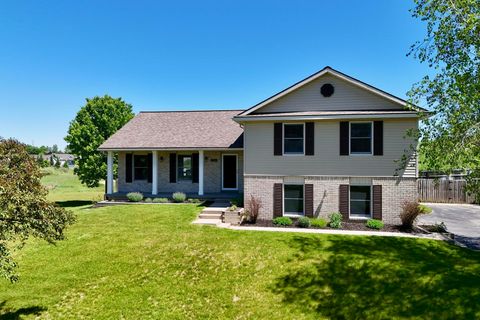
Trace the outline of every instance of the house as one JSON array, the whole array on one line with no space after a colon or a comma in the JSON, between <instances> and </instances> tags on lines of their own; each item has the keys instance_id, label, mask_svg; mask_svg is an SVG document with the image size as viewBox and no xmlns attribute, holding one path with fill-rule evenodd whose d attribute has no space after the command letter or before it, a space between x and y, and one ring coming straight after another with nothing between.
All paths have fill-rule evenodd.
<instances>
[{"instance_id":1,"label":"house","mask_svg":"<svg viewBox=\"0 0 480 320\"><path fill-rule=\"evenodd\" d=\"M63 167L66 162L69 168L73 168L75 165L74 155L66 153L46 153L48 154L30 155L35 159L42 158L42 160L47 161L54 164L52 165L54 165L58 162L59 162L59 166Z\"/></svg>"},{"instance_id":2,"label":"house","mask_svg":"<svg viewBox=\"0 0 480 320\"><path fill-rule=\"evenodd\" d=\"M345 219L364 219L372 217L383 220L387 223L398 223L402 201L416 199L417 162L415 154L417 140L406 136L408 129L417 129L420 109L413 110L401 99L326 66L320 71L246 110L154 112L141 112L100 146L99 150L108 152L107 197L111 198L132 191L139 191L152 196L169 195L176 190L201 197L233 197L240 192L247 200L253 195L263 203L258 219L271 219L278 216L326 216L333 212L341 212ZM118 192L113 192L113 165L114 153L118 153ZM403 156L409 162L402 168L398 167Z\"/></svg>"}]
</instances>

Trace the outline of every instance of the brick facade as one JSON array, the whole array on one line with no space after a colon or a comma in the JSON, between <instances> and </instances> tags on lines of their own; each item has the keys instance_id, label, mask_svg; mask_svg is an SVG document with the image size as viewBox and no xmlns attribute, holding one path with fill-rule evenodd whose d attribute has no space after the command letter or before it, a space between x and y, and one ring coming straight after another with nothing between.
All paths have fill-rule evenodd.
<instances>
[{"instance_id":1,"label":"brick facade","mask_svg":"<svg viewBox=\"0 0 480 320\"><path fill-rule=\"evenodd\" d=\"M402 202L406 200L416 200L417 196L416 183L416 178L373 178L363 178L362 180L371 182L372 185L382 185L382 219L385 223L392 224L400 224L399 216ZM327 218L330 213L339 211L339 186L342 184L347 184L356 183L359 178L339 177L306 176L297 179L303 179L305 184L313 184L313 193L314 217L318 217ZM259 219L271 220L273 216L273 185L276 183L282 183L290 181L293 177L273 176L246 175L244 178L245 189L244 190L245 202L253 195L261 201L262 205L259 215Z\"/></svg>"}]
</instances>

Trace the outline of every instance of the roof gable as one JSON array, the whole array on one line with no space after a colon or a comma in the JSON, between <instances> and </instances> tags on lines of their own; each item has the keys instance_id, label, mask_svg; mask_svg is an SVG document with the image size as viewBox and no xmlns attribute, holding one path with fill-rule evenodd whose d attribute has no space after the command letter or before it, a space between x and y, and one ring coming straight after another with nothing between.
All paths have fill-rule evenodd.
<instances>
[{"instance_id":1,"label":"roof gable","mask_svg":"<svg viewBox=\"0 0 480 320\"><path fill-rule=\"evenodd\" d=\"M330 111L378 110L407 110L408 103L406 101L344 74L329 67L327 67L265 100L238 115L239 117L248 115L287 112ZM324 97L320 92L320 88L327 83L334 85L335 91L331 97Z\"/></svg>"}]
</instances>

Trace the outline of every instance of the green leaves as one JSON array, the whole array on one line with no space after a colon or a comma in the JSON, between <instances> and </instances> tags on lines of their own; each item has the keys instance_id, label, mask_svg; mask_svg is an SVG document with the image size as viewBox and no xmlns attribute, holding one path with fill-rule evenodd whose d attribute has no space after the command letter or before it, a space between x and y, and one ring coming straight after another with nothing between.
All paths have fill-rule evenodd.
<instances>
[{"instance_id":1,"label":"green leaves","mask_svg":"<svg viewBox=\"0 0 480 320\"><path fill-rule=\"evenodd\" d=\"M16 265L11 256L11 245L21 245L31 236L43 239L51 243L64 238L64 229L75 220L71 213L51 203L46 200L47 190L40 184L41 173L35 160L28 155L26 147L14 139L0 140L0 275L12 281L17 281L17 276L13 273Z\"/></svg>"},{"instance_id":2,"label":"green leaves","mask_svg":"<svg viewBox=\"0 0 480 320\"><path fill-rule=\"evenodd\" d=\"M65 138L68 144L68 148L76 157L76 164L79 166L74 169L75 174L78 175L81 182L89 187L97 187L100 180L106 178L106 156L97 150L100 145L130 120L134 116L131 105L126 103L120 98L115 99L107 95L100 97L95 97L91 99L86 99L87 103L80 109L75 118L70 124L68 134Z\"/></svg>"},{"instance_id":3,"label":"green leaves","mask_svg":"<svg viewBox=\"0 0 480 320\"><path fill-rule=\"evenodd\" d=\"M429 109L433 111L435 115L424 121L420 129L421 140L420 151L423 169L447 171L458 168L473 170L473 176L478 176L480 171L480 2L476 0L458 0L454 1L432 0L415 0L416 7L411 11L414 17L421 19L427 23L427 33L424 39L412 46L410 54L424 63L428 63L437 73L431 77L427 76L413 86L409 93L412 104L416 104L425 101ZM480 193L477 187L476 193Z\"/></svg>"}]
</instances>

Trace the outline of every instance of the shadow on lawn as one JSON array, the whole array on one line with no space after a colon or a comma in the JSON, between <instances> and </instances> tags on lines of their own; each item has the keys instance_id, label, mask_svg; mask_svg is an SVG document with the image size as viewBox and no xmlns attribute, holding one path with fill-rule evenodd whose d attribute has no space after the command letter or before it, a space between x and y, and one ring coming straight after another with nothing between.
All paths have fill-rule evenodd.
<instances>
[{"instance_id":1,"label":"shadow on lawn","mask_svg":"<svg viewBox=\"0 0 480 320\"><path fill-rule=\"evenodd\" d=\"M90 205L94 203L93 201L87 200L68 200L66 201L56 201L55 203L59 206L65 208L79 207L81 206Z\"/></svg>"},{"instance_id":2,"label":"shadow on lawn","mask_svg":"<svg viewBox=\"0 0 480 320\"><path fill-rule=\"evenodd\" d=\"M287 244L297 249L297 253L288 263L287 274L277 279L272 288L273 292L281 295L284 302L300 309L305 312L314 312L321 316L336 319L385 319L395 317L405 318L414 317L424 319L474 319L480 317L480 253L462 249L436 241L427 241L419 243L418 240L380 237L353 237L321 242L318 238L296 237Z\"/></svg>"},{"instance_id":3,"label":"shadow on lawn","mask_svg":"<svg viewBox=\"0 0 480 320\"><path fill-rule=\"evenodd\" d=\"M16 310L13 311L8 309L4 310L6 302L7 301L4 301L0 303L0 320L17 320L23 318L22 316L28 315L32 315L39 316L42 312L47 310L46 308L37 306L33 306L24 308L20 308Z\"/></svg>"}]
</instances>

